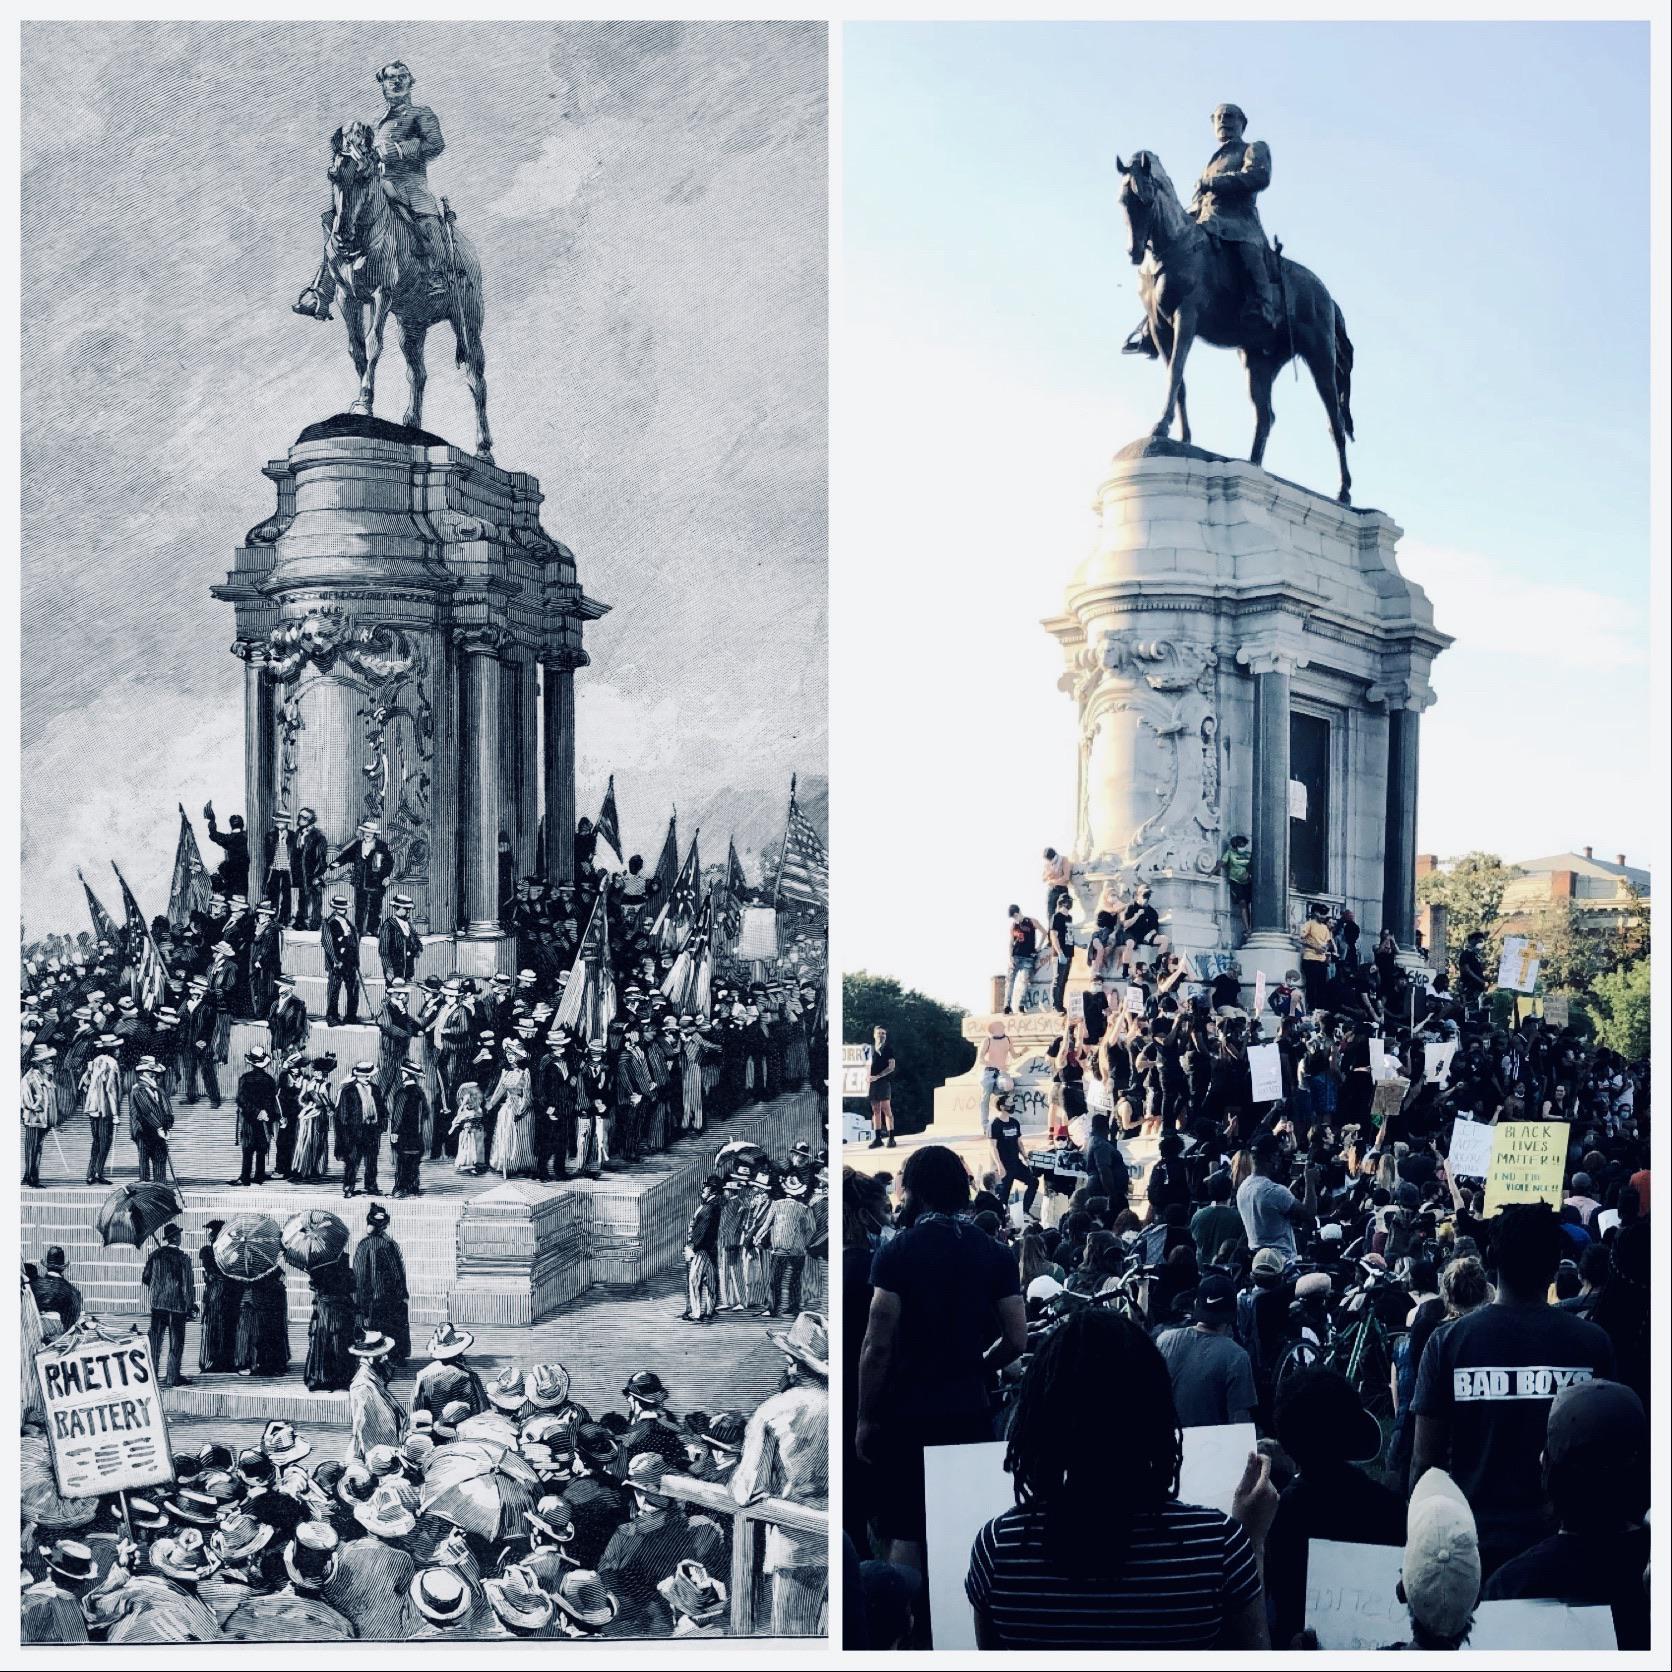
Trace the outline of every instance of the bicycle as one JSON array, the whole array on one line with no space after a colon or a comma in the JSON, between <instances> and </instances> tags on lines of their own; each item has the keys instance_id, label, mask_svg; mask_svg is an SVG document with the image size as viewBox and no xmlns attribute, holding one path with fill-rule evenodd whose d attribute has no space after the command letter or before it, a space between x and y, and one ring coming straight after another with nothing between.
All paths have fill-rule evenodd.
<instances>
[{"instance_id":1,"label":"bicycle","mask_svg":"<svg viewBox=\"0 0 1672 1672\"><path fill-rule=\"evenodd\" d=\"M1307 1335L1290 1343L1280 1358L1274 1381L1274 1393L1279 1396L1286 1382L1307 1369L1327 1368L1339 1371L1351 1385L1365 1409L1382 1424L1392 1418L1391 1375L1396 1334L1381 1319L1376 1302L1379 1291L1395 1286L1396 1280L1387 1270L1359 1261L1364 1280L1345 1291L1339 1309L1348 1316L1344 1323L1332 1314L1323 1340Z\"/></svg>"}]
</instances>

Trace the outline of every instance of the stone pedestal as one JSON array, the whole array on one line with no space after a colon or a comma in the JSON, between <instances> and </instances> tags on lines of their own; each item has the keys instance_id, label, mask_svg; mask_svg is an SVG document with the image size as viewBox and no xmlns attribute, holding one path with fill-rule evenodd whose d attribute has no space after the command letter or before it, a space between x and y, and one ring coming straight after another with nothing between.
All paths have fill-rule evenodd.
<instances>
[{"instance_id":1,"label":"stone pedestal","mask_svg":"<svg viewBox=\"0 0 1672 1672\"><path fill-rule=\"evenodd\" d=\"M245 661L246 809L251 835L253 892L260 888L261 845L274 813L312 807L333 855L351 842L362 820L376 821L396 860L390 889L414 896L414 920L426 936L426 964L487 975L512 966L512 949L498 926L498 838L507 833L519 876L566 863L574 821L573 671L587 664L581 631L607 608L583 595L572 551L543 531L539 482L457 450L434 435L375 419L341 416L310 427L265 473L278 491L274 512L250 530L217 597L234 604L237 654ZM545 852L536 851L542 815L548 828ZM348 892L340 873L326 889Z\"/></svg>"},{"instance_id":2,"label":"stone pedestal","mask_svg":"<svg viewBox=\"0 0 1672 1672\"><path fill-rule=\"evenodd\" d=\"M1044 624L1064 649L1063 686L1075 705L1080 750L1076 832L1078 925L1088 925L1104 881L1114 878L1123 894L1147 882L1167 933L1207 974L1237 952L1247 982L1262 967L1273 981L1297 965L1295 931L1312 899L1353 906L1369 943L1385 921L1408 945L1413 884L1418 715L1433 700L1427 677L1433 658L1452 641L1434 627L1429 599L1396 566L1397 525L1379 511L1345 507L1248 464L1152 439L1122 449L1096 496L1098 535L1068 585L1063 613ZM1248 834L1253 848L1253 930L1247 942L1216 863L1232 834Z\"/></svg>"}]
</instances>

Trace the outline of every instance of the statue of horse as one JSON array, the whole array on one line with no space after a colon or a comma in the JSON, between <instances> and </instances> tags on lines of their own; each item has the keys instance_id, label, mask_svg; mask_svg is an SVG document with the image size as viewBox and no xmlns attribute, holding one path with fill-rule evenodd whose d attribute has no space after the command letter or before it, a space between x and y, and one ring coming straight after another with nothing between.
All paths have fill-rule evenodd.
<instances>
[{"instance_id":1,"label":"statue of horse","mask_svg":"<svg viewBox=\"0 0 1672 1672\"><path fill-rule=\"evenodd\" d=\"M1324 406L1340 463L1339 501L1350 504L1351 481L1345 443L1354 435L1349 403L1353 350L1341 311L1321 281L1305 267L1277 255L1286 316L1270 334L1246 319L1240 277L1212 238L1184 209L1158 157L1142 150L1128 163L1115 159L1123 180L1119 198L1128 222L1130 260L1140 268L1139 287L1150 339L1170 370L1166 406L1151 434L1165 439L1177 411L1182 441L1190 442L1183 369L1196 339L1241 351L1257 416L1250 461L1261 464L1273 420L1272 387L1278 372L1296 356L1306 363Z\"/></svg>"},{"instance_id":2,"label":"statue of horse","mask_svg":"<svg viewBox=\"0 0 1672 1672\"><path fill-rule=\"evenodd\" d=\"M457 362L463 369L476 406L478 456L492 460L482 339L483 305L480 266L472 247L457 231L448 226L453 255L452 266L424 259L420 234L386 197L370 124L356 120L334 133L328 174L333 195L326 240L326 261L339 290L351 355L361 383L350 412L369 416L373 411L377 370L388 316L396 318L409 377L409 401L403 422L410 427L421 426L425 381L425 346L428 329L446 320L453 327Z\"/></svg>"}]
</instances>

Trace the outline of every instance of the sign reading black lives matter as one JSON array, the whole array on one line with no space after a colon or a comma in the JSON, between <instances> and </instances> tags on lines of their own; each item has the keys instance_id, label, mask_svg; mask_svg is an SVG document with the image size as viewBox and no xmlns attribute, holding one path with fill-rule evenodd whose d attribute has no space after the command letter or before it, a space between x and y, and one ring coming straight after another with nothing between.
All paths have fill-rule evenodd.
<instances>
[{"instance_id":1,"label":"sign reading black lives matter","mask_svg":"<svg viewBox=\"0 0 1672 1672\"><path fill-rule=\"evenodd\" d=\"M167 1426L148 1339L143 1334L111 1341L95 1334L61 1351L55 1343L35 1355L36 1372L43 1395L47 1428L59 1491L66 1498L94 1497L171 1482L175 1478Z\"/></svg>"}]
</instances>

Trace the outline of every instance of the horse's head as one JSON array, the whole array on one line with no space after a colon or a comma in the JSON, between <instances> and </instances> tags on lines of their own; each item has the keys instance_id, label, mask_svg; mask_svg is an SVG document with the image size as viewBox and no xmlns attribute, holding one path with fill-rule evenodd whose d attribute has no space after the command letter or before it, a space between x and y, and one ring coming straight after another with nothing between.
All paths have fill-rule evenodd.
<instances>
[{"instance_id":1,"label":"horse's head","mask_svg":"<svg viewBox=\"0 0 1672 1672\"><path fill-rule=\"evenodd\" d=\"M376 177L380 167L375 150L375 136L370 126L362 121L352 121L337 129L331 140L332 153L327 172L333 189L333 211L332 234L339 244L344 242L347 221L351 218L350 204L358 188L367 180Z\"/></svg>"},{"instance_id":2,"label":"horse's head","mask_svg":"<svg viewBox=\"0 0 1672 1672\"><path fill-rule=\"evenodd\" d=\"M1129 231L1129 257L1134 266L1141 263L1146 248L1158 232L1166 237L1172 231L1176 218L1182 216L1170 180L1155 153L1140 149L1128 164L1117 155L1116 164L1122 178L1119 200L1127 218Z\"/></svg>"}]
</instances>

